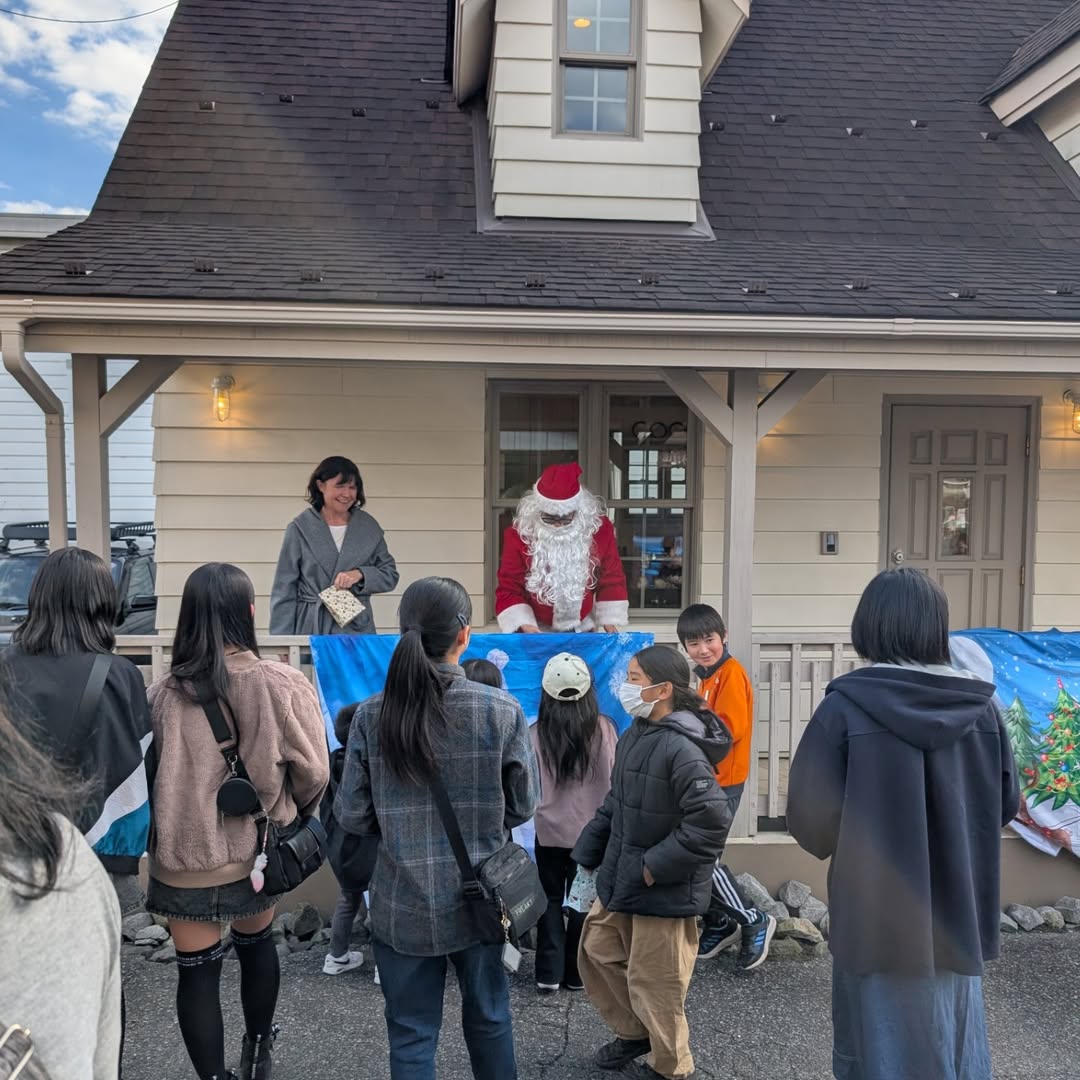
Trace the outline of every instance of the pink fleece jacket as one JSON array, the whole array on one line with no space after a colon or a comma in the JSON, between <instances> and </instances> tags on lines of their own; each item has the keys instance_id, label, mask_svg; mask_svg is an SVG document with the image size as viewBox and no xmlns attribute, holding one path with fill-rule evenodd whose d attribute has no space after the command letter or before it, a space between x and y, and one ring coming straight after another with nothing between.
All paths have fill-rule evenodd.
<instances>
[{"instance_id":1,"label":"pink fleece jacket","mask_svg":"<svg viewBox=\"0 0 1080 1080\"><path fill-rule=\"evenodd\" d=\"M194 888L221 885L241 880L250 872L256 851L256 830L252 817L223 818L216 806L216 794L228 772L203 710L174 687L169 675L154 683L148 692L158 761L151 799L150 874L161 882L177 887ZM327 743L321 710L313 687L300 671L275 661L261 660L249 651L226 657L231 689L223 709L232 729L238 732L240 755L271 819L285 825L301 813L315 813L329 777Z\"/></svg>"}]
</instances>

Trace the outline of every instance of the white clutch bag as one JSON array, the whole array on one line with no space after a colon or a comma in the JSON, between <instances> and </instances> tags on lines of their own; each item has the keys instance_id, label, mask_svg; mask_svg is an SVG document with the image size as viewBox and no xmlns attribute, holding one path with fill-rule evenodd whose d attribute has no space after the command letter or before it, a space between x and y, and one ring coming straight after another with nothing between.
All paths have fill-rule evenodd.
<instances>
[{"instance_id":1,"label":"white clutch bag","mask_svg":"<svg viewBox=\"0 0 1080 1080\"><path fill-rule=\"evenodd\" d=\"M365 606L351 591L331 586L321 592L319 598L340 627L344 627L350 623L359 615L365 611Z\"/></svg>"},{"instance_id":2,"label":"white clutch bag","mask_svg":"<svg viewBox=\"0 0 1080 1080\"><path fill-rule=\"evenodd\" d=\"M596 879L595 872L586 871L579 865L567 899L567 907L579 913L587 914L597 898Z\"/></svg>"}]
</instances>

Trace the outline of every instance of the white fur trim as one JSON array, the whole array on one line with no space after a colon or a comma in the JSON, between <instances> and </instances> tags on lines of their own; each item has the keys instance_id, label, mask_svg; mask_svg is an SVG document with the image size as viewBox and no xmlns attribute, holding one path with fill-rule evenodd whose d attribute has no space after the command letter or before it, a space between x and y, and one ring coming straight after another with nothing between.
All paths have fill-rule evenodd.
<instances>
[{"instance_id":1,"label":"white fur trim","mask_svg":"<svg viewBox=\"0 0 1080 1080\"><path fill-rule=\"evenodd\" d=\"M557 500L543 496L535 487L533 491L537 506L541 512L562 516L575 512L582 503L584 495L584 489L579 488L578 493L569 499Z\"/></svg>"},{"instance_id":2,"label":"white fur trim","mask_svg":"<svg viewBox=\"0 0 1080 1080\"><path fill-rule=\"evenodd\" d=\"M517 604L509 607L498 613L496 617L501 633L512 633L516 632L526 625L539 626L538 621L532 608L527 604Z\"/></svg>"},{"instance_id":3,"label":"white fur trim","mask_svg":"<svg viewBox=\"0 0 1080 1080\"><path fill-rule=\"evenodd\" d=\"M592 610L596 623L601 626L611 625L616 626L626 626L629 621L629 604L627 599L620 601L597 601Z\"/></svg>"}]
</instances>

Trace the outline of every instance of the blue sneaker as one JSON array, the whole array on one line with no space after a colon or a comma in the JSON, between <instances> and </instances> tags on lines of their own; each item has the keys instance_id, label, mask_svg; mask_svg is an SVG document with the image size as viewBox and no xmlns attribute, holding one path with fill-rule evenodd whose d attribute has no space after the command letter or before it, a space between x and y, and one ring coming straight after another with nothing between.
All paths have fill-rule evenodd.
<instances>
[{"instance_id":1,"label":"blue sneaker","mask_svg":"<svg viewBox=\"0 0 1080 1080\"><path fill-rule=\"evenodd\" d=\"M697 961L710 959L725 949L737 943L742 935L742 927L734 920L729 918L713 926L706 925L703 929L700 940Z\"/></svg>"},{"instance_id":2,"label":"blue sneaker","mask_svg":"<svg viewBox=\"0 0 1080 1080\"><path fill-rule=\"evenodd\" d=\"M751 971L761 965L767 958L770 944L778 924L773 916L758 912L756 918L742 930L742 945L736 966L743 971Z\"/></svg>"}]
</instances>

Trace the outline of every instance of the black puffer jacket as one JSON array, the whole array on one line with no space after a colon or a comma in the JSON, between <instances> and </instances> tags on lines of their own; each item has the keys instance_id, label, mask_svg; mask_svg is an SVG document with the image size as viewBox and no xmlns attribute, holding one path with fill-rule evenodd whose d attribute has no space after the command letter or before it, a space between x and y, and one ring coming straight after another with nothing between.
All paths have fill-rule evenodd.
<instances>
[{"instance_id":1,"label":"black puffer jacket","mask_svg":"<svg viewBox=\"0 0 1080 1080\"><path fill-rule=\"evenodd\" d=\"M732 808L715 778L714 767L730 750L732 738L720 720L708 713L707 722L690 712L679 711L658 722L638 720L619 738L610 791L591 823L584 829L571 857L586 869L598 868L596 892L608 911L674 918L704 914L709 905L712 868L724 845L732 818ZM645 885L643 866L648 867L656 884Z\"/></svg>"}]
</instances>

